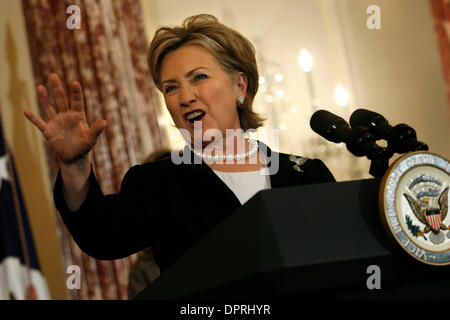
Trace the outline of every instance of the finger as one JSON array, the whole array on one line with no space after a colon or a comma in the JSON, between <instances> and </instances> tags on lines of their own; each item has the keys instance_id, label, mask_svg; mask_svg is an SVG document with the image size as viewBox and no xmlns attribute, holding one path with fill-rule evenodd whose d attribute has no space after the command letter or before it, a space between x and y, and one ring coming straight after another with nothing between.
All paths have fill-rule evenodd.
<instances>
[{"instance_id":1,"label":"finger","mask_svg":"<svg viewBox=\"0 0 450 320\"><path fill-rule=\"evenodd\" d=\"M46 89L43 85L39 85L37 88L37 94L42 107L48 120L52 119L56 114L56 112L53 106L52 105Z\"/></svg>"},{"instance_id":2,"label":"finger","mask_svg":"<svg viewBox=\"0 0 450 320\"><path fill-rule=\"evenodd\" d=\"M47 124L41 117L34 114L30 111L28 110L24 110L23 112L26 118L30 120L41 132L44 132L47 127Z\"/></svg>"},{"instance_id":3,"label":"finger","mask_svg":"<svg viewBox=\"0 0 450 320\"><path fill-rule=\"evenodd\" d=\"M91 126L91 138L95 141L98 137L103 131L107 126L107 121L103 119L99 120L96 120Z\"/></svg>"},{"instance_id":4,"label":"finger","mask_svg":"<svg viewBox=\"0 0 450 320\"><path fill-rule=\"evenodd\" d=\"M71 87L72 93L70 106L72 110L77 111L84 112L84 99L82 89L80 83L76 81L74 82L73 82Z\"/></svg>"},{"instance_id":5,"label":"finger","mask_svg":"<svg viewBox=\"0 0 450 320\"><path fill-rule=\"evenodd\" d=\"M49 77L50 82L51 84L53 96L54 97L57 110L60 112L68 111L68 107L67 98L65 93L61 82L58 76L54 73L52 73Z\"/></svg>"}]
</instances>

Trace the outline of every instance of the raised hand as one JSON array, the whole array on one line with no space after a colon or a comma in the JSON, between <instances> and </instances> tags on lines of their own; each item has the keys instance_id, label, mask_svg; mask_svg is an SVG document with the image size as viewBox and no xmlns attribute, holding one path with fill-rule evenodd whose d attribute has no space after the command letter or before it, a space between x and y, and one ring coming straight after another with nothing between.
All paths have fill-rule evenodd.
<instances>
[{"instance_id":1,"label":"raised hand","mask_svg":"<svg viewBox=\"0 0 450 320\"><path fill-rule=\"evenodd\" d=\"M90 127L86 119L82 89L78 82L73 82L71 86L71 99L69 104L60 80L56 74L51 74L49 77L50 82L55 104L53 106L45 87L41 85L37 86L37 94L44 111L46 117L46 121L39 116L34 114L28 110L24 110L24 114L43 134L48 143L50 149L54 151L60 161L66 164L70 164L85 156L95 145L98 137L108 124L104 119L96 120Z\"/></svg>"}]
</instances>

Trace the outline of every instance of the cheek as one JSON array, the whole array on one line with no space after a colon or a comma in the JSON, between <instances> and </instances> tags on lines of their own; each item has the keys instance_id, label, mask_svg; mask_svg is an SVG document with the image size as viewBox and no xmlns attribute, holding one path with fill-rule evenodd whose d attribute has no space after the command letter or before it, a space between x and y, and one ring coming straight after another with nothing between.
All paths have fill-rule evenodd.
<instances>
[{"instance_id":1,"label":"cheek","mask_svg":"<svg viewBox=\"0 0 450 320\"><path fill-rule=\"evenodd\" d=\"M178 109L175 106L173 99L169 98L165 98L165 104L167 109L172 117L176 116L177 112Z\"/></svg>"},{"instance_id":2,"label":"cheek","mask_svg":"<svg viewBox=\"0 0 450 320\"><path fill-rule=\"evenodd\" d=\"M233 96L230 92L230 90L225 89L225 91L223 87L218 87L213 90L210 89L204 92L203 96L205 100L209 102L209 107L210 111L214 114L229 115L231 116L235 107L235 104L233 100Z\"/></svg>"}]
</instances>

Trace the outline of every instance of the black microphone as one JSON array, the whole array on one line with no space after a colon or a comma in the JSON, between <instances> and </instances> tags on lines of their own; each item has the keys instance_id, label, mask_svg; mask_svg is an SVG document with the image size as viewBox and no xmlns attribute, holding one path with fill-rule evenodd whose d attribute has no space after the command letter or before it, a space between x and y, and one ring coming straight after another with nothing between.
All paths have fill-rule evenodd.
<instances>
[{"instance_id":1,"label":"black microphone","mask_svg":"<svg viewBox=\"0 0 450 320\"><path fill-rule=\"evenodd\" d=\"M351 138L352 130L346 121L340 117L332 113L325 110L317 110L312 116L310 120L310 125L313 131L314 131L329 141L337 143L344 142L348 141Z\"/></svg>"},{"instance_id":2,"label":"black microphone","mask_svg":"<svg viewBox=\"0 0 450 320\"><path fill-rule=\"evenodd\" d=\"M421 150L428 150L428 146L425 144L417 140L416 131L408 125L403 123L392 127L382 115L372 111L364 109L358 109L351 114L350 121L350 125L353 127L364 126L370 129L374 134L376 139L386 139L388 142L388 148L394 152L403 153Z\"/></svg>"},{"instance_id":3,"label":"black microphone","mask_svg":"<svg viewBox=\"0 0 450 320\"><path fill-rule=\"evenodd\" d=\"M363 126L352 128L349 125L344 119L326 110L317 110L310 119L310 125L313 131L314 131L329 141L337 143L344 142L351 153L359 157L366 156L370 159L378 158L383 156L384 152L383 148L382 148L375 143L375 138L372 132L367 128Z\"/></svg>"}]
</instances>

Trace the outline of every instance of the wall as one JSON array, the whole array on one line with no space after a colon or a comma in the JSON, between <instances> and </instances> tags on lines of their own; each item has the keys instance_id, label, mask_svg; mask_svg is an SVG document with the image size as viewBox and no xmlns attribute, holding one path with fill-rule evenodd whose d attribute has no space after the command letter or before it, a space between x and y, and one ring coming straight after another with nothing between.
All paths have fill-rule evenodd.
<instances>
[{"instance_id":1,"label":"wall","mask_svg":"<svg viewBox=\"0 0 450 320\"><path fill-rule=\"evenodd\" d=\"M445 94L444 79L430 7L427 0L380 0L376 1L364 0L342 0L343 20L347 22L346 31L349 36L348 44L350 57L353 62L353 72L362 105L374 108L378 112L384 114L392 124L407 123L417 130L419 140L429 144L430 150L439 154L450 159L450 118ZM361 14L371 4L378 4L381 10L382 29L372 31L364 27L367 15Z\"/></svg>"},{"instance_id":2,"label":"wall","mask_svg":"<svg viewBox=\"0 0 450 320\"><path fill-rule=\"evenodd\" d=\"M21 1L3 1L0 4L0 96L6 139L12 149L28 212L39 260L43 274L47 281L52 299L66 299L65 276L62 263L61 250L56 232L56 222L51 190L52 186L48 178L44 147L40 132L29 123L22 114L22 110L27 108L38 114L38 107L34 87L34 83L21 5Z\"/></svg>"}]
</instances>

